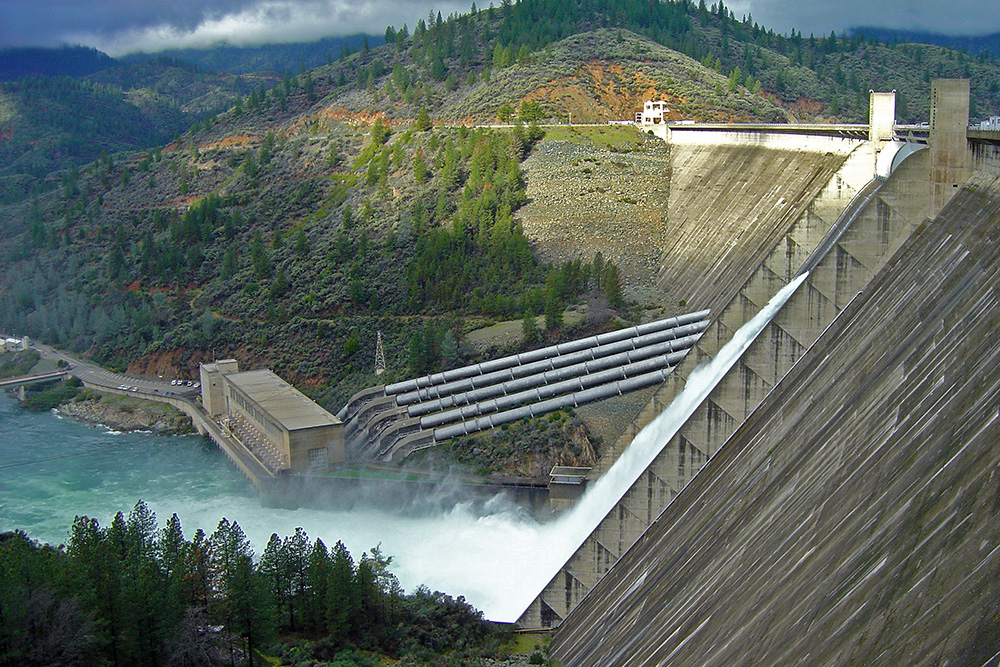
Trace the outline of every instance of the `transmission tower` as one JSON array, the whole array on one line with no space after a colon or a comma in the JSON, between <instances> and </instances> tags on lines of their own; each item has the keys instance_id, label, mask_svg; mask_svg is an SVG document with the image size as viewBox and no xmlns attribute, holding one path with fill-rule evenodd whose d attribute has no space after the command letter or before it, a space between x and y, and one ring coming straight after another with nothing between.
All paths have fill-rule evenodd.
<instances>
[{"instance_id":1,"label":"transmission tower","mask_svg":"<svg viewBox=\"0 0 1000 667\"><path fill-rule=\"evenodd\" d=\"M375 354L375 372L376 376L380 375L386 371L386 362L381 331L377 331L377 342Z\"/></svg>"}]
</instances>

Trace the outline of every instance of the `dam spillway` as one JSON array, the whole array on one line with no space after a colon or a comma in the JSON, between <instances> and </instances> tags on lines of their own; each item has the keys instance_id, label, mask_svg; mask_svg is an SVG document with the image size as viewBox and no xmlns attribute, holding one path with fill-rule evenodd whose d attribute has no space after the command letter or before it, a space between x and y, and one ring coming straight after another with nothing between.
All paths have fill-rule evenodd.
<instances>
[{"instance_id":1,"label":"dam spillway","mask_svg":"<svg viewBox=\"0 0 1000 667\"><path fill-rule=\"evenodd\" d=\"M933 219L900 244L864 290L850 301L809 350L699 474L563 623L553 639L553 654L566 665L653 665L861 664L874 665L988 664L1000 648L997 612L1000 595L1000 529L994 521L1000 481L994 470L1000 461L1000 354L993 334L999 325L1000 260L992 244L1000 217L1000 180L979 174Z\"/></svg>"}]
</instances>

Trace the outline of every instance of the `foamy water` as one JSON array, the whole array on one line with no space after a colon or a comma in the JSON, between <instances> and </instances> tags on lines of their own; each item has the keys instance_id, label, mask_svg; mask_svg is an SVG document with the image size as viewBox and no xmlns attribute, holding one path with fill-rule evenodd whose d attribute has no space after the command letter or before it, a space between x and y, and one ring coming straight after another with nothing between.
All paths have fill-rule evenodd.
<instances>
[{"instance_id":1,"label":"foamy water","mask_svg":"<svg viewBox=\"0 0 1000 667\"><path fill-rule=\"evenodd\" d=\"M440 515L408 516L367 508L344 511L261 508L255 491L210 443L197 437L166 437L147 434L112 434L109 430L19 410L12 399L0 398L0 531L21 528L37 540L58 544L65 541L74 516L86 514L106 525L117 511L128 512L139 499L146 501L162 523L176 512L189 539L198 527L210 534L223 516L240 523L259 555L272 532L286 537L299 527L330 545L341 539L356 558L377 544L394 559L392 568L407 591L421 584L454 595L462 595L494 621L514 621L633 483L799 285L805 276L783 290L720 351L716 358L691 373L685 391L639 434L614 466L592 486L575 507L555 521L540 523L500 498L483 505L461 504Z\"/></svg>"}]
</instances>

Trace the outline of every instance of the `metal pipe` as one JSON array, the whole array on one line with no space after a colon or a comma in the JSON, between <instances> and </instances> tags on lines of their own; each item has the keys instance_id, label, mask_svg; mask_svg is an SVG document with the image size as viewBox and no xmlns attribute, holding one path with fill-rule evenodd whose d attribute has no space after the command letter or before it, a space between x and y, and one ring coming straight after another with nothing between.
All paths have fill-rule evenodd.
<instances>
[{"instance_id":1,"label":"metal pipe","mask_svg":"<svg viewBox=\"0 0 1000 667\"><path fill-rule=\"evenodd\" d=\"M434 430L434 441L441 442L451 438L474 433L528 417L536 417L566 407L575 407L657 384L663 382L673 367L655 371L624 380L613 382L582 391L564 395L532 404L443 427Z\"/></svg>"},{"instance_id":2,"label":"metal pipe","mask_svg":"<svg viewBox=\"0 0 1000 667\"><path fill-rule=\"evenodd\" d=\"M578 351L591 347L680 326L708 318L709 310L703 310L643 324L560 344L460 368L386 385L384 389L385 395L393 395L471 377L528 363L551 357Z\"/></svg>"},{"instance_id":3,"label":"metal pipe","mask_svg":"<svg viewBox=\"0 0 1000 667\"><path fill-rule=\"evenodd\" d=\"M557 369L534 375L484 387L409 406L406 413L411 417L422 416L459 406L472 404L496 397L508 395L543 385L548 385L584 375L590 375L613 368L619 367L649 359L671 355L668 359L682 358L686 350L696 342L700 335L693 335L682 339L665 342ZM659 366L677 361L667 361Z\"/></svg>"},{"instance_id":4,"label":"metal pipe","mask_svg":"<svg viewBox=\"0 0 1000 667\"><path fill-rule=\"evenodd\" d=\"M703 332L709 324L708 319L640 336L634 338L601 345L519 366L504 369L469 378L399 394L395 397L397 405L405 405L437 399L454 393L466 391L575 364L627 350L639 348L670 340L685 339Z\"/></svg>"},{"instance_id":5,"label":"metal pipe","mask_svg":"<svg viewBox=\"0 0 1000 667\"><path fill-rule=\"evenodd\" d=\"M419 422L422 429L435 428L451 422L509 409L526 402L538 402L551 397L573 392L578 392L594 387L642 375L665 368L674 368L686 355L686 350L665 356L657 356L626 365L620 365L598 372L582 375L558 382L547 384L447 411L422 417Z\"/></svg>"}]
</instances>

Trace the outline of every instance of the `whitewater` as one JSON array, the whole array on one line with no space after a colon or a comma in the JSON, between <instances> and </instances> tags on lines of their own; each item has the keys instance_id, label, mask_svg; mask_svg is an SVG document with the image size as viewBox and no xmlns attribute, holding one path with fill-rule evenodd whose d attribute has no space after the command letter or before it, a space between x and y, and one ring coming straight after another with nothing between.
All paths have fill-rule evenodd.
<instances>
[{"instance_id":1,"label":"whitewater","mask_svg":"<svg viewBox=\"0 0 1000 667\"><path fill-rule=\"evenodd\" d=\"M84 425L52 413L32 414L18 408L14 399L0 397L0 532L21 528L33 539L54 544L64 543L75 515L92 516L106 526L117 511L128 512L139 499L148 504L162 524L172 513L178 514L188 539L199 528L210 534L223 517L239 523L259 554L272 533L288 536L298 527L329 545L342 540L355 558L376 545L393 557L392 569L408 591L420 585L464 597L494 621L514 621L645 469L806 277L801 276L783 289L710 360L693 371L684 390L656 419L640 432L612 468L589 488L578 504L555 520L539 522L501 496L483 504L460 504L443 513L414 515L361 507L347 510L261 508L256 491L207 440L198 437L116 433L102 427Z\"/></svg>"}]
</instances>

